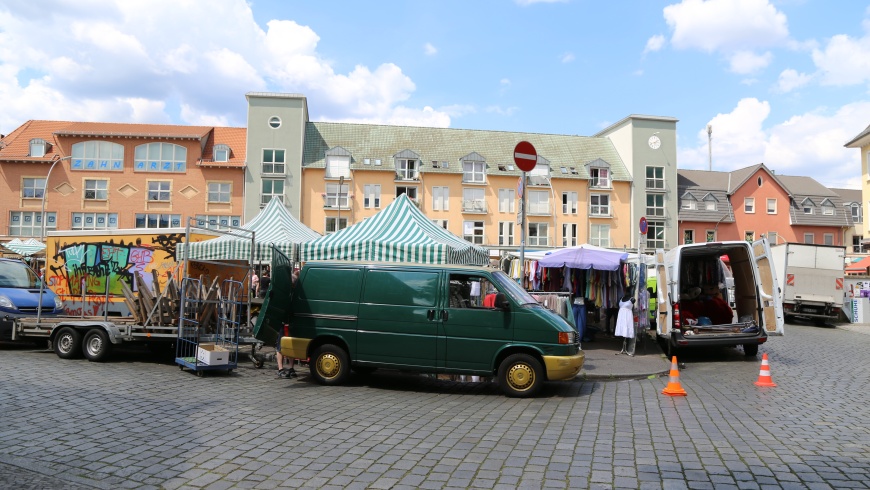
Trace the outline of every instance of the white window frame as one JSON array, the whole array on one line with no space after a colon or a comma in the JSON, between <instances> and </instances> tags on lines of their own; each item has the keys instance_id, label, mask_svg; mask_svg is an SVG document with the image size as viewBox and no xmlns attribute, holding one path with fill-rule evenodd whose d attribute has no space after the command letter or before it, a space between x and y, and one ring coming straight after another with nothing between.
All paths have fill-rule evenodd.
<instances>
[{"instance_id":1,"label":"white window frame","mask_svg":"<svg viewBox=\"0 0 870 490\"><path fill-rule=\"evenodd\" d=\"M775 198L767 198L766 203L767 201L767 214L772 215L773 215L777 214L777 199Z\"/></svg>"},{"instance_id":2,"label":"white window frame","mask_svg":"<svg viewBox=\"0 0 870 490\"><path fill-rule=\"evenodd\" d=\"M601 167L590 167L590 185L592 188L607 189L611 188L611 174L609 168Z\"/></svg>"},{"instance_id":3,"label":"white window frame","mask_svg":"<svg viewBox=\"0 0 870 490\"><path fill-rule=\"evenodd\" d=\"M108 200L108 180L104 179L84 179L83 199L89 201L104 201Z\"/></svg>"},{"instance_id":4,"label":"white window frame","mask_svg":"<svg viewBox=\"0 0 870 490\"><path fill-rule=\"evenodd\" d=\"M261 180L260 192L261 200L260 208L261 208L268 204L273 197L278 197L283 204L284 200L284 195L285 179L271 179L265 178ZM276 185L281 188L279 192L275 190ZM268 182L270 188L267 192L266 187Z\"/></svg>"},{"instance_id":5,"label":"white window frame","mask_svg":"<svg viewBox=\"0 0 870 490\"><path fill-rule=\"evenodd\" d=\"M324 204L324 208L337 209L349 209L349 184L327 183L325 187L326 192Z\"/></svg>"},{"instance_id":6,"label":"white window frame","mask_svg":"<svg viewBox=\"0 0 870 490\"><path fill-rule=\"evenodd\" d=\"M647 237L647 248L654 249L665 248L665 222L662 220L648 220L647 224L648 228Z\"/></svg>"},{"instance_id":7,"label":"white window frame","mask_svg":"<svg viewBox=\"0 0 870 490\"><path fill-rule=\"evenodd\" d=\"M286 175L286 149L270 148L262 148L261 175Z\"/></svg>"},{"instance_id":8,"label":"white window frame","mask_svg":"<svg viewBox=\"0 0 870 490\"><path fill-rule=\"evenodd\" d=\"M448 230L448 220L444 219L432 219L431 221L438 226L446 230Z\"/></svg>"},{"instance_id":9,"label":"white window frame","mask_svg":"<svg viewBox=\"0 0 870 490\"><path fill-rule=\"evenodd\" d=\"M814 244L814 233L804 233L804 244Z\"/></svg>"},{"instance_id":10,"label":"white window frame","mask_svg":"<svg viewBox=\"0 0 870 490\"><path fill-rule=\"evenodd\" d=\"M213 160L216 162L228 162L230 153L230 147L224 144L214 145L213 152Z\"/></svg>"},{"instance_id":11,"label":"white window frame","mask_svg":"<svg viewBox=\"0 0 870 490\"><path fill-rule=\"evenodd\" d=\"M705 200L704 202L705 206L705 210L710 211L716 211L718 208L718 203L715 199L711 199L709 200Z\"/></svg>"},{"instance_id":12,"label":"white window frame","mask_svg":"<svg viewBox=\"0 0 870 490\"><path fill-rule=\"evenodd\" d=\"M134 150L134 171L176 173L185 173L187 169L187 147L171 143L152 142L136 146ZM121 148L104 148L102 144L107 142L101 142L100 149L101 156L111 149L114 160L107 165L114 169L114 162L120 162L122 167L124 146L116 145ZM120 151L120 157L115 153ZM83 170L90 170L85 166ZM73 160L75 166L75 156Z\"/></svg>"},{"instance_id":13,"label":"white window frame","mask_svg":"<svg viewBox=\"0 0 870 490\"><path fill-rule=\"evenodd\" d=\"M373 208L376 209L380 209L381 205L381 184L366 184L363 186L364 192L363 207L367 209Z\"/></svg>"},{"instance_id":14,"label":"white window frame","mask_svg":"<svg viewBox=\"0 0 870 490\"><path fill-rule=\"evenodd\" d=\"M751 243L755 241L755 232L752 230L748 230L744 232L744 240Z\"/></svg>"},{"instance_id":15,"label":"white window frame","mask_svg":"<svg viewBox=\"0 0 870 490\"><path fill-rule=\"evenodd\" d=\"M575 215L578 213L578 193L573 191L567 192L562 192L562 214Z\"/></svg>"},{"instance_id":16,"label":"white window frame","mask_svg":"<svg viewBox=\"0 0 870 490\"><path fill-rule=\"evenodd\" d=\"M159 213L135 213L135 228L140 229L155 229L176 228L181 226L181 214ZM144 221L144 226L140 226L140 221ZM152 222L156 226L149 226Z\"/></svg>"},{"instance_id":17,"label":"white window frame","mask_svg":"<svg viewBox=\"0 0 870 490\"><path fill-rule=\"evenodd\" d=\"M207 186L208 188L207 199L209 203L230 203L232 194L232 182L208 182Z\"/></svg>"},{"instance_id":18,"label":"white window frame","mask_svg":"<svg viewBox=\"0 0 870 490\"><path fill-rule=\"evenodd\" d=\"M9 236L18 237L42 237L42 213L38 211L11 211L9 217ZM57 230L57 225L56 212L45 212L46 219L45 232Z\"/></svg>"},{"instance_id":19,"label":"white window frame","mask_svg":"<svg viewBox=\"0 0 870 490\"><path fill-rule=\"evenodd\" d=\"M463 239L477 245L484 245L485 229L485 225L483 220L467 220L463 222Z\"/></svg>"},{"instance_id":20,"label":"white window frame","mask_svg":"<svg viewBox=\"0 0 870 490\"><path fill-rule=\"evenodd\" d=\"M755 198L753 197L745 197L744 200L744 213L749 214L754 214L755 212Z\"/></svg>"},{"instance_id":21,"label":"white window frame","mask_svg":"<svg viewBox=\"0 0 870 490\"><path fill-rule=\"evenodd\" d=\"M499 246L514 246L514 229L515 223L512 221L500 221L499 224L499 240L498 242Z\"/></svg>"},{"instance_id":22,"label":"white window frame","mask_svg":"<svg viewBox=\"0 0 870 490\"><path fill-rule=\"evenodd\" d=\"M647 198L646 215L648 217L664 218L666 209L665 204L665 195L660 193L648 193L646 197ZM661 201L660 206L657 201ZM652 199L652 205L649 204Z\"/></svg>"},{"instance_id":23,"label":"white window frame","mask_svg":"<svg viewBox=\"0 0 870 490\"><path fill-rule=\"evenodd\" d=\"M854 223L862 223L861 209L861 205L858 203L851 203L850 208L850 214Z\"/></svg>"},{"instance_id":24,"label":"white window frame","mask_svg":"<svg viewBox=\"0 0 870 490\"><path fill-rule=\"evenodd\" d=\"M71 230L99 230L118 229L118 213L101 213L73 212L71 220Z\"/></svg>"},{"instance_id":25,"label":"white window frame","mask_svg":"<svg viewBox=\"0 0 870 490\"><path fill-rule=\"evenodd\" d=\"M449 186L432 186L432 209L435 211L449 211Z\"/></svg>"},{"instance_id":26,"label":"white window frame","mask_svg":"<svg viewBox=\"0 0 870 490\"><path fill-rule=\"evenodd\" d=\"M770 245L776 245L776 244L778 240L778 236L777 232L773 231L769 231L767 234L767 238Z\"/></svg>"},{"instance_id":27,"label":"white window frame","mask_svg":"<svg viewBox=\"0 0 870 490\"><path fill-rule=\"evenodd\" d=\"M589 241L591 245L602 247L610 247L610 236L611 228L609 224L592 224L590 228L590 239Z\"/></svg>"},{"instance_id":28,"label":"white window frame","mask_svg":"<svg viewBox=\"0 0 870 490\"><path fill-rule=\"evenodd\" d=\"M485 188L481 187L466 187L462 189L463 194L462 209L463 212L480 212L485 213L487 210L485 196Z\"/></svg>"},{"instance_id":29,"label":"white window frame","mask_svg":"<svg viewBox=\"0 0 870 490\"><path fill-rule=\"evenodd\" d=\"M396 160L396 175L399 180L418 180L419 177L420 161L416 159L401 158Z\"/></svg>"},{"instance_id":30,"label":"white window frame","mask_svg":"<svg viewBox=\"0 0 870 490\"><path fill-rule=\"evenodd\" d=\"M562 247L570 247L577 246L578 238L578 225L575 223L562 223Z\"/></svg>"},{"instance_id":31,"label":"white window frame","mask_svg":"<svg viewBox=\"0 0 870 490\"><path fill-rule=\"evenodd\" d=\"M172 181L161 181L155 180L153 181L148 181L148 191L147 200L150 202L171 202L172 185Z\"/></svg>"},{"instance_id":32,"label":"white window frame","mask_svg":"<svg viewBox=\"0 0 870 490\"><path fill-rule=\"evenodd\" d=\"M44 194L46 182L46 178L32 177L24 177L22 180L21 197L29 199L41 199Z\"/></svg>"},{"instance_id":33,"label":"white window frame","mask_svg":"<svg viewBox=\"0 0 870 490\"><path fill-rule=\"evenodd\" d=\"M413 202L417 203L418 192L418 188L415 186L396 186L396 197L398 197L402 194L406 194Z\"/></svg>"},{"instance_id":34,"label":"white window frame","mask_svg":"<svg viewBox=\"0 0 870 490\"><path fill-rule=\"evenodd\" d=\"M465 160L467 161L463 161L463 183L486 183L486 167L485 162L481 161Z\"/></svg>"},{"instance_id":35,"label":"white window frame","mask_svg":"<svg viewBox=\"0 0 870 490\"><path fill-rule=\"evenodd\" d=\"M658 166L646 166L646 190L656 190L661 191L665 190L664 167ZM661 175L656 175L657 172Z\"/></svg>"},{"instance_id":36,"label":"white window frame","mask_svg":"<svg viewBox=\"0 0 870 490\"><path fill-rule=\"evenodd\" d=\"M329 216L325 217L324 224L324 235L332 234L347 228L348 226L348 218L344 217L333 217ZM336 231L336 223L340 228Z\"/></svg>"},{"instance_id":37,"label":"white window frame","mask_svg":"<svg viewBox=\"0 0 870 490\"><path fill-rule=\"evenodd\" d=\"M526 191L528 195L528 208L527 210L528 214L537 215L550 215L550 191L546 190L526 190Z\"/></svg>"},{"instance_id":38,"label":"white window frame","mask_svg":"<svg viewBox=\"0 0 870 490\"><path fill-rule=\"evenodd\" d=\"M541 222L530 222L528 225L528 229L527 244L530 246L549 246L549 223Z\"/></svg>"},{"instance_id":39,"label":"white window frame","mask_svg":"<svg viewBox=\"0 0 870 490\"><path fill-rule=\"evenodd\" d=\"M589 215L599 217L610 217L610 194L591 194L589 202L590 202Z\"/></svg>"},{"instance_id":40,"label":"white window frame","mask_svg":"<svg viewBox=\"0 0 870 490\"><path fill-rule=\"evenodd\" d=\"M828 204L824 204L821 206L822 210L822 214L828 216L833 216L835 213L834 209L836 208L832 205Z\"/></svg>"},{"instance_id":41,"label":"white window frame","mask_svg":"<svg viewBox=\"0 0 870 490\"><path fill-rule=\"evenodd\" d=\"M684 210L695 210L697 207L697 201L693 198L681 198L681 209Z\"/></svg>"},{"instance_id":42,"label":"white window frame","mask_svg":"<svg viewBox=\"0 0 870 490\"><path fill-rule=\"evenodd\" d=\"M499 198L499 212L504 213L516 213L516 190L509 188L500 188L498 192Z\"/></svg>"},{"instance_id":43,"label":"white window frame","mask_svg":"<svg viewBox=\"0 0 870 490\"><path fill-rule=\"evenodd\" d=\"M44 157L46 153L46 147L47 145L45 141L41 139L34 139L29 142L29 157Z\"/></svg>"},{"instance_id":44,"label":"white window frame","mask_svg":"<svg viewBox=\"0 0 870 490\"><path fill-rule=\"evenodd\" d=\"M326 162L325 179L339 179L343 176L346 180L351 178L350 167L350 156L334 155L328 155L326 158Z\"/></svg>"},{"instance_id":45,"label":"white window frame","mask_svg":"<svg viewBox=\"0 0 870 490\"><path fill-rule=\"evenodd\" d=\"M198 226L206 228L218 228L230 226L241 227L241 216L237 215L196 215L195 218Z\"/></svg>"},{"instance_id":46,"label":"white window frame","mask_svg":"<svg viewBox=\"0 0 870 490\"><path fill-rule=\"evenodd\" d=\"M805 200L801 205L803 213L804 214L809 215L813 215L814 213L814 203L810 200Z\"/></svg>"}]
</instances>

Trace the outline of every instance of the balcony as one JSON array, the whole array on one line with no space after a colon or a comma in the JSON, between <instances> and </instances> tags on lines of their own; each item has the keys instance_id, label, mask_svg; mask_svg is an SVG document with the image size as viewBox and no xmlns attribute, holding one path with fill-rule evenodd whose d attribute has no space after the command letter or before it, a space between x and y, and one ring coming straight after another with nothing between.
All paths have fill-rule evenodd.
<instances>
[{"instance_id":1,"label":"balcony","mask_svg":"<svg viewBox=\"0 0 870 490\"><path fill-rule=\"evenodd\" d=\"M487 214L487 209L486 202L481 200L462 200L462 213L474 213Z\"/></svg>"},{"instance_id":2,"label":"balcony","mask_svg":"<svg viewBox=\"0 0 870 490\"><path fill-rule=\"evenodd\" d=\"M420 181L420 175L419 171L415 170L400 170L402 169L396 171L395 178L396 181Z\"/></svg>"},{"instance_id":3,"label":"balcony","mask_svg":"<svg viewBox=\"0 0 870 490\"><path fill-rule=\"evenodd\" d=\"M527 185L531 186L550 187L551 183L549 176L535 175L527 175Z\"/></svg>"}]
</instances>

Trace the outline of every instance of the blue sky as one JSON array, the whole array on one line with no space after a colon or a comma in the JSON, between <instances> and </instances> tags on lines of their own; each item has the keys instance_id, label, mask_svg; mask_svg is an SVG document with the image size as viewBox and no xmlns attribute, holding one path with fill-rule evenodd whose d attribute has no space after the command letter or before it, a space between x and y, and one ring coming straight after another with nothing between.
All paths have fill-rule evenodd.
<instances>
[{"instance_id":1,"label":"blue sky","mask_svg":"<svg viewBox=\"0 0 870 490\"><path fill-rule=\"evenodd\" d=\"M870 124L870 2L805 0L561 1L509 0L304 1L226 0L6 0L0 8L0 133L6 134L29 119L245 126L246 91L294 92L308 96L311 120L358 122L545 133L590 135L630 114L678 117L678 167L690 169L708 168L707 124L712 125L713 170L731 170L762 162L781 175L808 175L831 187L860 188L860 155L842 146Z\"/></svg>"}]
</instances>

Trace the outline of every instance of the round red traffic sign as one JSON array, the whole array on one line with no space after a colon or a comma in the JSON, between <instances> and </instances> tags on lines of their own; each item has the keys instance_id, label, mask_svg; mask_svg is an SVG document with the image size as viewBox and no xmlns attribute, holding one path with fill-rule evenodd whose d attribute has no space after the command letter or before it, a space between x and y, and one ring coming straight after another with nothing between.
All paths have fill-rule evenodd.
<instances>
[{"instance_id":1,"label":"round red traffic sign","mask_svg":"<svg viewBox=\"0 0 870 490\"><path fill-rule=\"evenodd\" d=\"M648 230L648 225L647 220L645 217L641 217L639 223L639 227L640 231L642 234L646 234Z\"/></svg>"},{"instance_id":2,"label":"round red traffic sign","mask_svg":"<svg viewBox=\"0 0 870 490\"><path fill-rule=\"evenodd\" d=\"M537 154L533 145L526 141L521 141L516 146L514 152L514 160L517 166L523 171L527 172L533 170L537 162Z\"/></svg>"}]
</instances>

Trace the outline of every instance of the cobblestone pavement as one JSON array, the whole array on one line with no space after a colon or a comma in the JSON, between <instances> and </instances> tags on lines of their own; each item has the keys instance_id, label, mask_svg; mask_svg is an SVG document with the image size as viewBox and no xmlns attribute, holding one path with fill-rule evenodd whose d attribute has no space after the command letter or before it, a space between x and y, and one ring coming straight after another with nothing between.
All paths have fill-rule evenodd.
<instances>
[{"instance_id":1,"label":"cobblestone pavement","mask_svg":"<svg viewBox=\"0 0 870 490\"><path fill-rule=\"evenodd\" d=\"M210 373L202 377L130 353L100 364L80 360L64 361L52 354L13 346L0 347L0 488L14 488L424 488L867 488L870 481L869 336L859 328L850 329L787 325L786 336L773 338L760 349L768 354L775 388L757 388L761 357L746 360L737 349L705 351L679 358L687 366L679 375L688 397L662 396L668 378L615 381L579 381L549 384L539 399L507 399L490 383L456 383L409 375L378 373L341 387L322 387L311 382L303 368L297 380L276 379L273 363L260 371L244 363L232 374Z\"/></svg>"}]
</instances>

